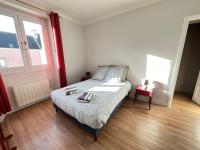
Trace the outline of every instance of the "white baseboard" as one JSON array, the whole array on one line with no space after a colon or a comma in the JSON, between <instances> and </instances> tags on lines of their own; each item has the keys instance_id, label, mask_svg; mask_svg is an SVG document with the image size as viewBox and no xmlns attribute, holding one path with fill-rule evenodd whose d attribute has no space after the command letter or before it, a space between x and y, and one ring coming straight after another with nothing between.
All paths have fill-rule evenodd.
<instances>
[{"instance_id":1,"label":"white baseboard","mask_svg":"<svg viewBox=\"0 0 200 150\"><path fill-rule=\"evenodd\" d=\"M22 107L18 107L10 112L9 112L5 115L8 115L18 111L26 108L38 103L45 100L50 99L50 96L46 97L31 103L23 106Z\"/></svg>"}]
</instances>

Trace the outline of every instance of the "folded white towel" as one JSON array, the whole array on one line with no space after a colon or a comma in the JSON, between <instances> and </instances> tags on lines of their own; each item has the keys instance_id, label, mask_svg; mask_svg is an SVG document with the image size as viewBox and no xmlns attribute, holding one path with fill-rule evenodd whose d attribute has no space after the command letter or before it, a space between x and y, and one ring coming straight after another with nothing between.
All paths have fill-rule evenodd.
<instances>
[{"instance_id":1,"label":"folded white towel","mask_svg":"<svg viewBox=\"0 0 200 150\"><path fill-rule=\"evenodd\" d=\"M87 103L90 102L93 95L91 92L84 92L84 94L83 92L79 98L78 96L78 101L83 103Z\"/></svg>"},{"instance_id":2,"label":"folded white towel","mask_svg":"<svg viewBox=\"0 0 200 150\"><path fill-rule=\"evenodd\" d=\"M79 91L78 88L74 87L69 87L65 89L66 95L71 95L77 93Z\"/></svg>"}]
</instances>

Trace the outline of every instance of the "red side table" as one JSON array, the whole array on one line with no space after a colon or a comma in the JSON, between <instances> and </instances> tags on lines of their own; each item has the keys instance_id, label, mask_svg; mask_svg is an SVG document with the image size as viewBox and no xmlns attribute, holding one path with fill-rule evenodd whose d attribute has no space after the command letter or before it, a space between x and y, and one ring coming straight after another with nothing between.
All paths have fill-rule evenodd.
<instances>
[{"instance_id":1,"label":"red side table","mask_svg":"<svg viewBox=\"0 0 200 150\"><path fill-rule=\"evenodd\" d=\"M141 85L137 85L139 86L136 86L135 94L135 98L133 102L135 105L136 100L138 96L139 95L140 95L144 96L149 97L149 111L151 108L151 104L153 92L153 89L149 87L147 87L147 88Z\"/></svg>"}]
</instances>

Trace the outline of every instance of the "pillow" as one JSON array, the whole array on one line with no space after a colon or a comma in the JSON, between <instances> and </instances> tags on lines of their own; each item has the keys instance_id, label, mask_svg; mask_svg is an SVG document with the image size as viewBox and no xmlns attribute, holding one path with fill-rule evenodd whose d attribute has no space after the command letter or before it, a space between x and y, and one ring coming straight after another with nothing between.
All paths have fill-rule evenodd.
<instances>
[{"instance_id":1,"label":"pillow","mask_svg":"<svg viewBox=\"0 0 200 150\"><path fill-rule=\"evenodd\" d=\"M116 83L120 83L121 82L125 67L113 66L112 65L108 71L106 76L104 80L107 82Z\"/></svg>"},{"instance_id":2,"label":"pillow","mask_svg":"<svg viewBox=\"0 0 200 150\"><path fill-rule=\"evenodd\" d=\"M127 66L125 66L122 78L122 82L126 81L126 80L128 73L129 67Z\"/></svg>"},{"instance_id":3,"label":"pillow","mask_svg":"<svg viewBox=\"0 0 200 150\"><path fill-rule=\"evenodd\" d=\"M107 72L108 72L109 68L110 67L105 66L107 67L101 66L99 66L97 70L92 78L92 79L99 80L104 80L105 77Z\"/></svg>"}]
</instances>

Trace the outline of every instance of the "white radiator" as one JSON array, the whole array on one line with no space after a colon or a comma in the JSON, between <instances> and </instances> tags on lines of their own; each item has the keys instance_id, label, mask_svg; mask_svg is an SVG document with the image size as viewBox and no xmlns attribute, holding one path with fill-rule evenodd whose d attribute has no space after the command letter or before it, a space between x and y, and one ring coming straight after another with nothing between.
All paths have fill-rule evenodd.
<instances>
[{"instance_id":1,"label":"white radiator","mask_svg":"<svg viewBox=\"0 0 200 150\"><path fill-rule=\"evenodd\" d=\"M15 85L13 88L13 92L18 106L23 106L29 104L38 100L40 100L50 96L50 88L49 81L48 79L44 79L42 80L32 81L28 83L18 84L20 85Z\"/></svg>"}]
</instances>

